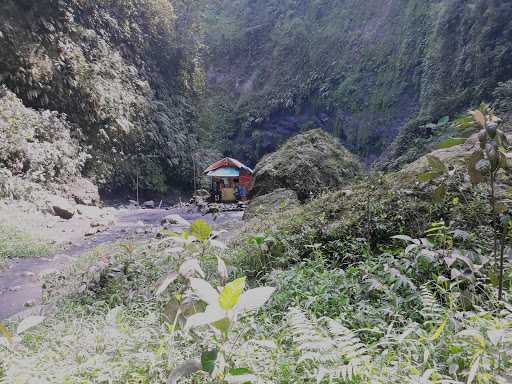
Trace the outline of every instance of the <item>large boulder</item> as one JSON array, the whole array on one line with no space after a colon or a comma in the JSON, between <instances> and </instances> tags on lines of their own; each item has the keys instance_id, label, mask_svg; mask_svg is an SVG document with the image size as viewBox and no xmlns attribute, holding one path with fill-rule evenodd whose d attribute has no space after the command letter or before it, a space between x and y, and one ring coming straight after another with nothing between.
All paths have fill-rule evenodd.
<instances>
[{"instance_id":1,"label":"large boulder","mask_svg":"<svg viewBox=\"0 0 512 384\"><path fill-rule=\"evenodd\" d=\"M100 198L99 194L98 187L89 180L81 177L77 177L69 181L64 187L64 191L67 197L74 200L78 204L91 206L100 204Z\"/></svg>"},{"instance_id":2,"label":"large boulder","mask_svg":"<svg viewBox=\"0 0 512 384\"><path fill-rule=\"evenodd\" d=\"M70 202L62 198L57 196L53 196L47 202L48 210L50 213L63 219L69 220L75 215L76 211L76 207Z\"/></svg>"},{"instance_id":3,"label":"large boulder","mask_svg":"<svg viewBox=\"0 0 512 384\"><path fill-rule=\"evenodd\" d=\"M292 190L296 192L300 200L305 200L311 195L315 195L323 190L342 185L349 179L355 176L362 170L362 166L355 156L342 146L339 141L320 129L315 129L296 136L290 139L277 151L264 157L257 165L253 176L254 180L254 187L252 193L252 197L264 195L280 188Z\"/></svg>"},{"instance_id":4,"label":"large boulder","mask_svg":"<svg viewBox=\"0 0 512 384\"><path fill-rule=\"evenodd\" d=\"M168 225L182 227L186 227L190 226L190 223L185 219L179 215L177 214L172 214L165 216L161 221L162 226L163 225Z\"/></svg>"},{"instance_id":5,"label":"large boulder","mask_svg":"<svg viewBox=\"0 0 512 384\"><path fill-rule=\"evenodd\" d=\"M267 216L277 212L296 207L300 204L297 194L295 191L283 189L278 189L268 194L256 197L250 202L244 213L243 220L249 220L258 216Z\"/></svg>"}]
</instances>

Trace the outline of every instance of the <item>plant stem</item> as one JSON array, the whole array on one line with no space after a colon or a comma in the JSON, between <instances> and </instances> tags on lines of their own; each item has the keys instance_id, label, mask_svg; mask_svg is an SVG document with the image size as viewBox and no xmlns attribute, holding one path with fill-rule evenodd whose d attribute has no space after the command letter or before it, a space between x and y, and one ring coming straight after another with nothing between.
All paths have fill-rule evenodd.
<instances>
[{"instance_id":1,"label":"plant stem","mask_svg":"<svg viewBox=\"0 0 512 384\"><path fill-rule=\"evenodd\" d=\"M495 186L495 173L491 171L490 180L491 195L490 198L491 208L492 220L491 224L492 226L494 238L493 252L493 256L496 264L497 264L497 239L496 216L496 209Z\"/></svg>"},{"instance_id":2,"label":"plant stem","mask_svg":"<svg viewBox=\"0 0 512 384\"><path fill-rule=\"evenodd\" d=\"M499 276L499 286L498 301L502 301L503 289L503 284L504 262L504 254L505 246L506 234L506 230L505 228L502 232L500 242L500 255Z\"/></svg>"}]
</instances>

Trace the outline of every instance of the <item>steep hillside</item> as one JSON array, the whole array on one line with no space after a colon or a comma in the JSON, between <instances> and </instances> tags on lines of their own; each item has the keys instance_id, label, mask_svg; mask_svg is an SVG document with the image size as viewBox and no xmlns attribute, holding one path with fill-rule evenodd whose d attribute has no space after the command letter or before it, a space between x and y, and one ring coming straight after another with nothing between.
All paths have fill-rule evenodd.
<instances>
[{"instance_id":1,"label":"steep hillside","mask_svg":"<svg viewBox=\"0 0 512 384\"><path fill-rule=\"evenodd\" d=\"M229 146L230 152L253 162L299 130L320 126L339 138L369 162L379 156L402 128L412 136L420 134L417 127L461 111L471 105L488 99L498 82L508 80L512 70L512 3L498 0L435 0L372 0L363 2L355 0L332 0L312 1L294 0L230 1L225 0L210 8L207 22L209 54L207 62L207 73L209 97L202 119L215 126L223 143L236 139L238 146ZM386 156L384 167L410 145L413 138L402 138Z\"/></svg>"},{"instance_id":2,"label":"steep hillside","mask_svg":"<svg viewBox=\"0 0 512 384\"><path fill-rule=\"evenodd\" d=\"M93 179L103 190L132 191L137 172L142 176L143 189L162 192L192 185L193 164L198 168L223 152L255 165L262 156L277 149L286 139L310 128L322 128L341 139L344 145L369 163L379 158L380 168L395 169L425 153L424 142L433 133L425 125L459 113L470 106L490 99L499 82L509 81L512 71L512 3L498 0L371 0L364 2L353 0L263 0L256 2L248 0L4 0L0 5L0 83L29 109L54 111L65 116L70 138L86 159L80 173Z\"/></svg>"},{"instance_id":3,"label":"steep hillside","mask_svg":"<svg viewBox=\"0 0 512 384\"><path fill-rule=\"evenodd\" d=\"M80 0L7 0L0 3L0 82L19 97L27 108L50 110L65 114L70 125L71 139L79 141L81 150L87 157L83 172L106 190L131 188L138 168L143 178L144 188L163 192L169 187L188 182L192 173L191 153L197 148L195 100L202 89L202 72L197 60L199 43L194 27L197 22L196 11L187 1L145 0L104 0L100 1Z\"/></svg>"}]
</instances>

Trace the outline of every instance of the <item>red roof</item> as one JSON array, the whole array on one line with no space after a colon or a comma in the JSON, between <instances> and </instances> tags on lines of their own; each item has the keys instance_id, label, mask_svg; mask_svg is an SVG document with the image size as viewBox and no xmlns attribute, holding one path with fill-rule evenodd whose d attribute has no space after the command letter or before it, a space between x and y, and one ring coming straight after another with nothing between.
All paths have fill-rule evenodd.
<instances>
[{"instance_id":1,"label":"red roof","mask_svg":"<svg viewBox=\"0 0 512 384\"><path fill-rule=\"evenodd\" d=\"M207 168L204 170L204 174L214 170L221 168L230 167L232 168L243 169L247 171L251 174L253 173L253 170L237 160L229 157L220 160L212 164Z\"/></svg>"}]
</instances>

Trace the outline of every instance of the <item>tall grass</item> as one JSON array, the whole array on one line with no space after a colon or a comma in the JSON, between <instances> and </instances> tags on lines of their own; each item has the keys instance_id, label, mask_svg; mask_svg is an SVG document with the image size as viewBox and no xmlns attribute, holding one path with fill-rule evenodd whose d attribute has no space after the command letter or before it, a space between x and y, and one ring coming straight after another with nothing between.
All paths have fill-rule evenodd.
<instances>
[{"instance_id":1,"label":"tall grass","mask_svg":"<svg viewBox=\"0 0 512 384\"><path fill-rule=\"evenodd\" d=\"M55 247L48 242L12 226L0 224L0 266L10 259L32 257L40 257L47 256Z\"/></svg>"}]
</instances>

